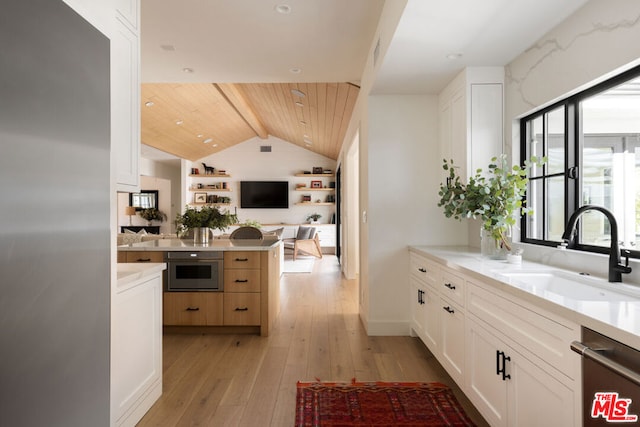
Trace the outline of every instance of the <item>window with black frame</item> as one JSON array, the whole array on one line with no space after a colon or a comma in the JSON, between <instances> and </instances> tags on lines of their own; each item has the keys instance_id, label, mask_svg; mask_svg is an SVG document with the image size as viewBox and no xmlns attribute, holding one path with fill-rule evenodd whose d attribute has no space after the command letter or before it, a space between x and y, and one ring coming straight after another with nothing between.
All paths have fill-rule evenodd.
<instances>
[{"instance_id":1,"label":"window with black frame","mask_svg":"<svg viewBox=\"0 0 640 427\"><path fill-rule=\"evenodd\" d=\"M526 204L535 211L532 215L523 217L521 241L531 243L552 246L559 245L568 217L580 207L587 204L601 206L611 211L616 218L621 248L631 250L631 257L640 257L638 250L640 231L640 66L521 119L521 147L522 161L533 156L548 157L547 164L530 170ZM610 245L610 225L603 214L591 210L580 217L577 249L595 252L607 252Z\"/></svg>"}]
</instances>

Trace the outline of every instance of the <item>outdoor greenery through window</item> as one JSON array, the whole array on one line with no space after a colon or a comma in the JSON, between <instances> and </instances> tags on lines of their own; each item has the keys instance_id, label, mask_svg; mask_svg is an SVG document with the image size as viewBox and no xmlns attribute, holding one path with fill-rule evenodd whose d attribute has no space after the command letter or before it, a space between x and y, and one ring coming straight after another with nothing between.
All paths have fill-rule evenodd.
<instances>
[{"instance_id":1,"label":"outdoor greenery through window","mask_svg":"<svg viewBox=\"0 0 640 427\"><path fill-rule=\"evenodd\" d=\"M640 231L640 66L616 77L552 105L521 120L521 161L532 156L548 156L548 162L530 171L526 202L534 211L533 215L523 217L521 239L525 242L554 246L560 243L567 219L579 207L588 204L602 206L613 212L617 221L621 248L631 250L632 257L640 257L639 245ZM581 217L578 238L578 249L605 253L610 245L610 225L604 215L596 211L589 211Z\"/></svg>"}]
</instances>

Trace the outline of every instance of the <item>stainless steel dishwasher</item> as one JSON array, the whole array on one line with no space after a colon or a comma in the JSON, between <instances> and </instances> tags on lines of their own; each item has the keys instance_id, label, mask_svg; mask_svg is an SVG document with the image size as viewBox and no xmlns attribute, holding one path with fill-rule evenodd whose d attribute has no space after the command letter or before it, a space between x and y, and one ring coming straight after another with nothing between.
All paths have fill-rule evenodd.
<instances>
[{"instance_id":1,"label":"stainless steel dishwasher","mask_svg":"<svg viewBox=\"0 0 640 427\"><path fill-rule=\"evenodd\" d=\"M574 341L571 345L572 350L582 355L583 401L583 426L602 426L614 424L638 423L638 417L640 413L640 351L623 344L588 328L582 327L582 342Z\"/></svg>"}]
</instances>

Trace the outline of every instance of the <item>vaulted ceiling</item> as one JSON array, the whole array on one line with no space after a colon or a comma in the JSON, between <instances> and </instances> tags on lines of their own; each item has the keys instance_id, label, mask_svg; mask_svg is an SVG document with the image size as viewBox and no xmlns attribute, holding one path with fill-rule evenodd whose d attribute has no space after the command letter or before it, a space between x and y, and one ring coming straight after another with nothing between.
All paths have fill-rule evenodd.
<instances>
[{"instance_id":1,"label":"vaulted ceiling","mask_svg":"<svg viewBox=\"0 0 640 427\"><path fill-rule=\"evenodd\" d=\"M142 142L153 147L181 158L197 160L255 137L265 139L270 135L333 159L337 159L359 90L356 85L347 83L273 83L251 84L210 83L154 83L142 85Z\"/></svg>"}]
</instances>

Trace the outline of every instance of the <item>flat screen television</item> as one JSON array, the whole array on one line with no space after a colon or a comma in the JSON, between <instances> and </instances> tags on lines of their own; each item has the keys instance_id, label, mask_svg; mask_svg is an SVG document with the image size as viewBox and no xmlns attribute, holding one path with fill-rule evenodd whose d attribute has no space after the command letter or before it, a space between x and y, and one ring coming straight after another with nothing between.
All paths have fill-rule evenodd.
<instances>
[{"instance_id":1,"label":"flat screen television","mask_svg":"<svg viewBox=\"0 0 640 427\"><path fill-rule=\"evenodd\" d=\"M288 181L240 181L240 208L255 208L268 209L273 208L277 209L280 208L285 209L289 207L289 188Z\"/></svg>"}]
</instances>

